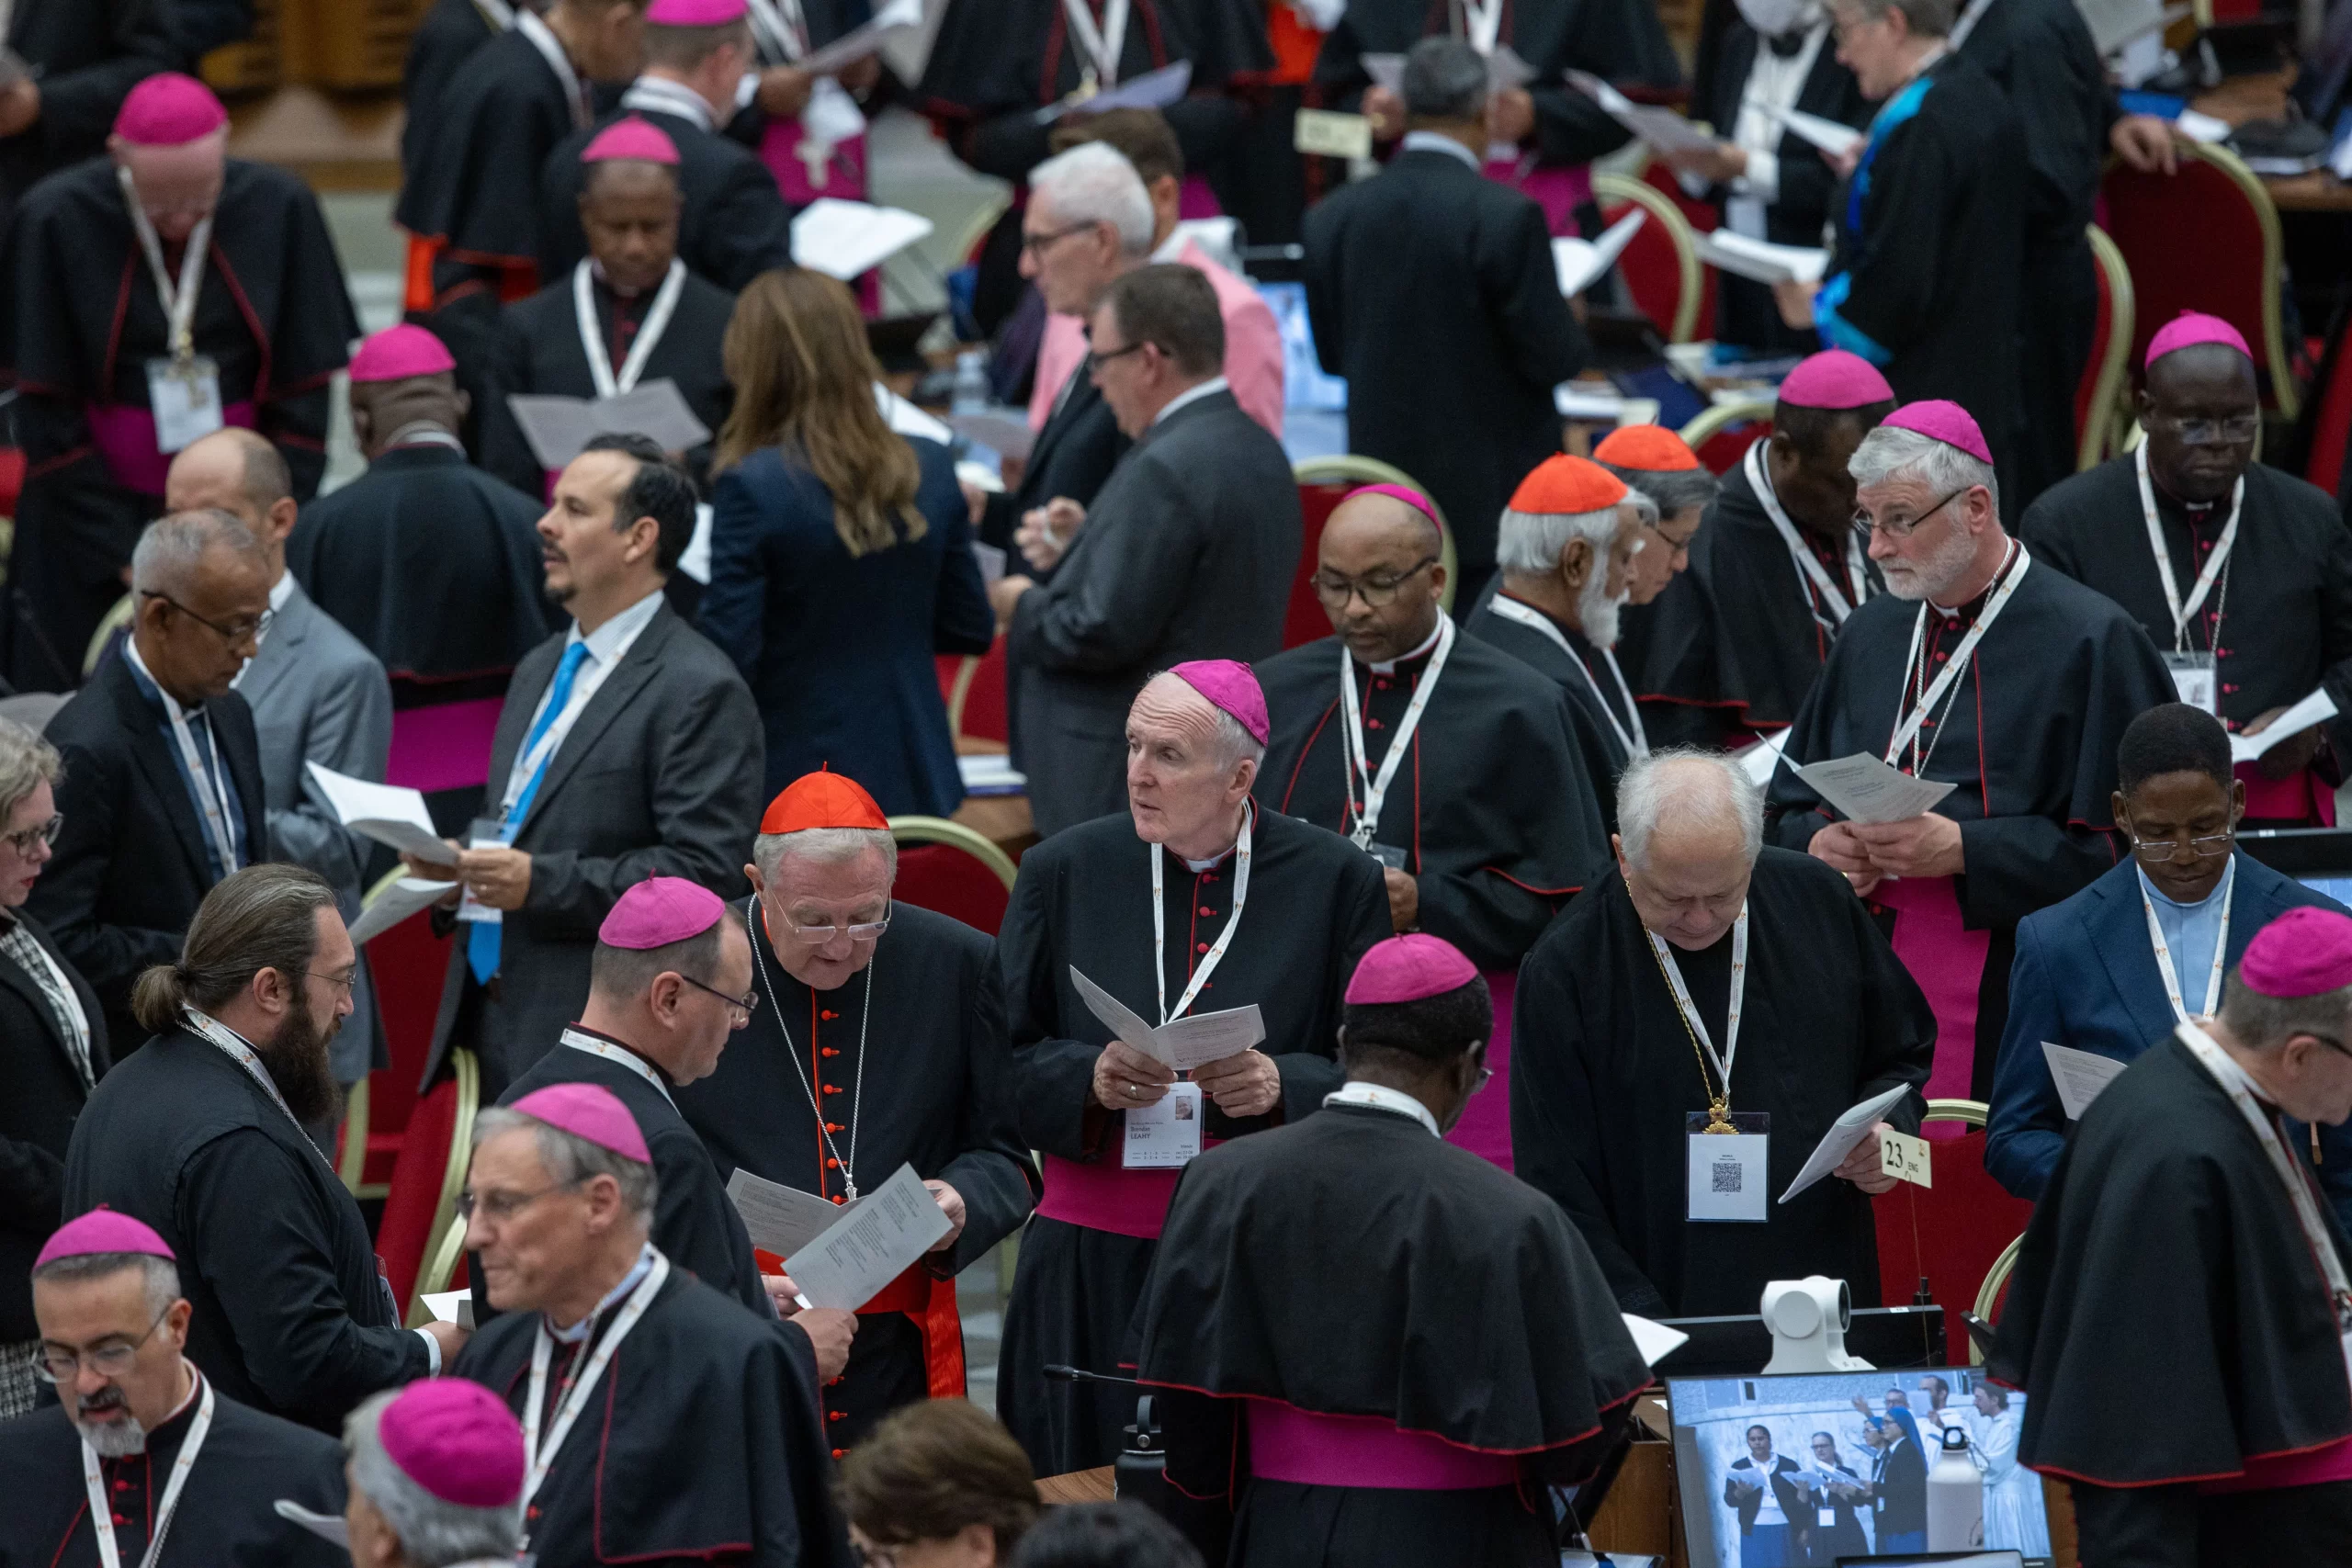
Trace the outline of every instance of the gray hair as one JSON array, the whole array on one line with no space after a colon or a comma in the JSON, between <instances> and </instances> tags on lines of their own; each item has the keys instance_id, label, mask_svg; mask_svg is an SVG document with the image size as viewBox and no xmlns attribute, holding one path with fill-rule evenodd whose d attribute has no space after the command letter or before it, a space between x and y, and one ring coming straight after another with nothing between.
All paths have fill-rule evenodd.
<instances>
[{"instance_id":1,"label":"gray hair","mask_svg":"<svg viewBox=\"0 0 2352 1568\"><path fill-rule=\"evenodd\" d=\"M37 732L16 720L0 717L0 825L44 782L54 787L62 781L63 770L60 753Z\"/></svg>"},{"instance_id":2,"label":"gray hair","mask_svg":"<svg viewBox=\"0 0 2352 1568\"><path fill-rule=\"evenodd\" d=\"M1464 121L1483 118L1489 92L1489 68L1485 59L1467 41L1441 35L1420 40L1407 55L1400 85L1406 113L1409 118Z\"/></svg>"},{"instance_id":3,"label":"gray hair","mask_svg":"<svg viewBox=\"0 0 2352 1568\"><path fill-rule=\"evenodd\" d=\"M895 835L885 829L832 827L808 829L783 834L761 834L754 840L753 859L763 879L773 879L786 856L831 864L848 863L869 852L878 852L884 856L891 880L895 880L898 852Z\"/></svg>"},{"instance_id":4,"label":"gray hair","mask_svg":"<svg viewBox=\"0 0 2352 1568\"><path fill-rule=\"evenodd\" d=\"M1237 718L1221 708L1215 708L1213 720L1216 737L1216 752L1219 767L1229 770L1245 759L1262 766L1266 749Z\"/></svg>"},{"instance_id":5,"label":"gray hair","mask_svg":"<svg viewBox=\"0 0 2352 1568\"><path fill-rule=\"evenodd\" d=\"M1879 20L1890 11L1900 11L1905 17L1908 30L1912 35L1941 39L1949 36L1956 23L1960 6L1956 0L1852 0L1855 8L1870 20Z\"/></svg>"},{"instance_id":6,"label":"gray hair","mask_svg":"<svg viewBox=\"0 0 2352 1568\"><path fill-rule=\"evenodd\" d=\"M2295 1034L2316 1034L2352 1045L2352 988L2343 988L2307 997L2277 998L2246 987L2238 969L2232 969L2225 977L2220 1021L2240 1043L2256 1050L2279 1046Z\"/></svg>"},{"instance_id":7,"label":"gray hair","mask_svg":"<svg viewBox=\"0 0 2352 1568\"><path fill-rule=\"evenodd\" d=\"M143 1276L145 1304L151 1316L159 1317L181 1296L180 1279L174 1260L149 1253L123 1253L81 1254L59 1258L32 1270L33 1281L78 1282L109 1276L128 1269L137 1268Z\"/></svg>"},{"instance_id":8,"label":"gray hair","mask_svg":"<svg viewBox=\"0 0 2352 1568\"><path fill-rule=\"evenodd\" d=\"M1508 573L1540 575L1556 570L1562 553L1574 539L1583 538L1594 547L1597 567L1605 568L1606 558L1621 523L1616 504L1582 513L1531 513L1507 508L1500 515L1497 553L1498 569Z\"/></svg>"},{"instance_id":9,"label":"gray hair","mask_svg":"<svg viewBox=\"0 0 2352 1568\"><path fill-rule=\"evenodd\" d=\"M360 1404L345 1419L344 1433L354 1485L382 1516L400 1540L402 1561L415 1568L438 1568L476 1559L512 1560L519 1548L522 1501L493 1506L471 1506L446 1501L427 1491L400 1468L384 1448L379 1427L384 1410L402 1391L396 1389L377 1393Z\"/></svg>"},{"instance_id":10,"label":"gray hair","mask_svg":"<svg viewBox=\"0 0 2352 1568\"><path fill-rule=\"evenodd\" d=\"M655 1168L509 1107L490 1107L480 1111L473 1125L471 1145L476 1151L490 1138L510 1131L527 1130L535 1135L537 1150L550 1179L562 1186L579 1185L598 1175L612 1177L618 1186L625 1209L639 1221L650 1225L659 1196Z\"/></svg>"},{"instance_id":11,"label":"gray hair","mask_svg":"<svg viewBox=\"0 0 2352 1568\"><path fill-rule=\"evenodd\" d=\"M1675 514L1692 507L1702 507L1713 502L1720 484L1713 474L1702 468L1684 470L1659 470L1629 468L1604 463L1602 467L1627 484L1635 494L1653 502L1663 514Z\"/></svg>"},{"instance_id":12,"label":"gray hair","mask_svg":"<svg viewBox=\"0 0 2352 1568\"><path fill-rule=\"evenodd\" d=\"M1122 254L1132 258L1150 254L1157 220L1148 193L1134 167L1124 155L1107 142L1092 141L1080 144L1038 164L1027 176L1032 196L1045 197L1062 224L1108 223L1117 231Z\"/></svg>"},{"instance_id":13,"label":"gray hair","mask_svg":"<svg viewBox=\"0 0 2352 1568\"><path fill-rule=\"evenodd\" d=\"M1996 514L1999 507L1998 481L1994 467L1951 445L1918 432L1881 424L1863 437L1849 462L1849 470L1859 486L1877 485L1895 477L1915 477L1939 495L1973 486L1985 487Z\"/></svg>"},{"instance_id":14,"label":"gray hair","mask_svg":"<svg viewBox=\"0 0 2352 1568\"><path fill-rule=\"evenodd\" d=\"M204 508L168 514L148 525L137 542L131 559L131 584L135 593L187 596L204 556L212 548L224 548L256 564L266 564L266 551L261 540L244 522L222 509Z\"/></svg>"},{"instance_id":15,"label":"gray hair","mask_svg":"<svg viewBox=\"0 0 2352 1568\"><path fill-rule=\"evenodd\" d=\"M1685 747L1665 748L1630 761L1617 785L1618 825L1626 861L1644 864L1652 837L1661 826L1688 823L1736 825L1740 832L1745 858L1751 866L1761 851L1763 825L1763 790L1737 761L1723 754ZM1692 783L1690 776L1693 767L1713 773L1720 787Z\"/></svg>"}]
</instances>

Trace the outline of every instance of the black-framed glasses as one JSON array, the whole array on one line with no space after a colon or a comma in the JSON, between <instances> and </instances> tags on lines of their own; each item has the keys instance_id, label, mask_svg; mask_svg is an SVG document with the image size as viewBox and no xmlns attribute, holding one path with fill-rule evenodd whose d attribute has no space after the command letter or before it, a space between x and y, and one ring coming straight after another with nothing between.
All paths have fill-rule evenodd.
<instances>
[{"instance_id":1,"label":"black-framed glasses","mask_svg":"<svg viewBox=\"0 0 2352 1568\"><path fill-rule=\"evenodd\" d=\"M21 855L29 854L36 842L53 846L62 830L64 819L62 813L54 814L44 822L34 826L0 834L0 841L4 841Z\"/></svg>"},{"instance_id":2,"label":"black-framed glasses","mask_svg":"<svg viewBox=\"0 0 2352 1568\"><path fill-rule=\"evenodd\" d=\"M1090 351L1086 357L1085 367L1089 374L1096 372L1106 364L1136 353L1149 345L1148 340L1139 340L1122 348L1107 351Z\"/></svg>"},{"instance_id":3,"label":"black-framed glasses","mask_svg":"<svg viewBox=\"0 0 2352 1568\"><path fill-rule=\"evenodd\" d=\"M2179 852L2185 843L2195 858L2214 858L2229 854L2233 841L2233 832L2185 839L2177 837L2158 840L2143 840L2134 831L2130 837L2135 855L2153 863L2167 863L2178 858Z\"/></svg>"},{"instance_id":4,"label":"black-framed glasses","mask_svg":"<svg viewBox=\"0 0 2352 1568\"><path fill-rule=\"evenodd\" d=\"M1088 221L1069 226L1059 230L1031 235L1023 235L1022 249L1034 258L1042 259L1043 253L1054 243L1064 238L1098 227L1097 221Z\"/></svg>"},{"instance_id":5,"label":"black-framed glasses","mask_svg":"<svg viewBox=\"0 0 2352 1568\"><path fill-rule=\"evenodd\" d=\"M455 1213L461 1221L469 1222L478 1210L492 1223L502 1223L510 1221L533 1204L552 1194L582 1186L590 1178L582 1177L571 1181L555 1183L537 1190L526 1193L496 1191L480 1197L469 1188L461 1191L456 1200Z\"/></svg>"},{"instance_id":6,"label":"black-framed glasses","mask_svg":"<svg viewBox=\"0 0 2352 1568\"><path fill-rule=\"evenodd\" d=\"M44 1342L35 1348L30 1359L35 1376L55 1384L72 1383L84 1363L104 1377L117 1378L131 1371L138 1350L169 1314L168 1305L139 1337L95 1349L71 1350Z\"/></svg>"},{"instance_id":7,"label":"black-framed glasses","mask_svg":"<svg viewBox=\"0 0 2352 1568\"><path fill-rule=\"evenodd\" d=\"M223 624L201 615L170 595L160 591L141 591L144 597L160 599L174 609L208 628L232 647L249 639L257 641L274 622L276 612L266 608L256 616Z\"/></svg>"},{"instance_id":8,"label":"black-framed glasses","mask_svg":"<svg viewBox=\"0 0 2352 1568\"><path fill-rule=\"evenodd\" d=\"M1883 532L1893 538L1905 538L1931 516L1970 491L1980 487L1973 482L1956 488L1910 519L1900 521L1890 519L1883 522L1874 521L1866 510L1857 509L1852 520L1853 525L1867 540L1875 532Z\"/></svg>"},{"instance_id":9,"label":"black-framed glasses","mask_svg":"<svg viewBox=\"0 0 2352 1568\"><path fill-rule=\"evenodd\" d=\"M1379 609L1393 604L1404 584L1424 570L1440 563L1439 556L1428 555L1402 572L1351 579L1334 573L1318 571L1311 581L1318 600L1335 609L1344 605L1351 596L1361 596L1368 608Z\"/></svg>"},{"instance_id":10,"label":"black-framed glasses","mask_svg":"<svg viewBox=\"0 0 2352 1568\"><path fill-rule=\"evenodd\" d=\"M2296 1032L2316 1040L2340 1055L2352 1058L2352 1047L2338 1038L2313 1031L2304 1030Z\"/></svg>"},{"instance_id":11,"label":"black-framed glasses","mask_svg":"<svg viewBox=\"0 0 2352 1568\"><path fill-rule=\"evenodd\" d=\"M2260 419L2258 413L2219 419L2163 417L2184 444L2192 446L2237 445L2253 442L2260 433Z\"/></svg>"},{"instance_id":12,"label":"black-framed glasses","mask_svg":"<svg viewBox=\"0 0 2352 1568\"><path fill-rule=\"evenodd\" d=\"M680 972L678 977L689 985L718 998L744 1015L747 1020L757 1009L761 998L756 989L739 998L690 976Z\"/></svg>"}]
</instances>

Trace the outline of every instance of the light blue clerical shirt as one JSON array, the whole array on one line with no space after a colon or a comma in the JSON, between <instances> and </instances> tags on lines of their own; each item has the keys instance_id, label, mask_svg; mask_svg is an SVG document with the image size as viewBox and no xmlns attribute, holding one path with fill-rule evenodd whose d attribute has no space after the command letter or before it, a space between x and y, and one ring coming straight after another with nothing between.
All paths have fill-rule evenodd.
<instances>
[{"instance_id":1,"label":"light blue clerical shirt","mask_svg":"<svg viewBox=\"0 0 2352 1568\"><path fill-rule=\"evenodd\" d=\"M2222 939L2222 919L2225 895L2234 881L2234 853L2220 880L2204 901L2185 904L2170 898L2135 863L2135 869L2172 957L2185 1008L2193 1015L2203 1010L2217 942Z\"/></svg>"}]
</instances>

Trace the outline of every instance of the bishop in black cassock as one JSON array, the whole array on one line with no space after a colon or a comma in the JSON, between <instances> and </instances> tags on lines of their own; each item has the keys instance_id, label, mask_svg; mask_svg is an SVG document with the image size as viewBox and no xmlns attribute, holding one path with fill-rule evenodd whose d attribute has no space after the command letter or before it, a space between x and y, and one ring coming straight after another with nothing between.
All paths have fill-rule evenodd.
<instances>
[{"instance_id":1,"label":"bishop in black cassock","mask_svg":"<svg viewBox=\"0 0 2352 1568\"><path fill-rule=\"evenodd\" d=\"M7 90L8 106L0 114L13 128L0 139L0 225L24 190L50 173L103 152L107 133L127 94L139 79L178 63L166 16L153 0L87 0L83 5L17 5L0 27L6 47L30 68L30 80ZM17 95L35 93L33 118L18 126Z\"/></svg>"},{"instance_id":2,"label":"bishop in black cassock","mask_svg":"<svg viewBox=\"0 0 2352 1568\"><path fill-rule=\"evenodd\" d=\"M402 71L401 94L404 114L400 153L405 180L414 178L427 133L436 118L439 96L467 60L481 47L514 27L515 0L435 0L412 35ZM539 9L531 0L522 0L526 9Z\"/></svg>"},{"instance_id":3,"label":"bishop in black cassock","mask_svg":"<svg viewBox=\"0 0 2352 1568\"><path fill-rule=\"evenodd\" d=\"M1469 953L1505 1007L1521 957L1607 856L1593 782L1577 755L1566 698L1548 679L1498 649L1456 629L1442 608L1437 525L1424 507L1390 493L1357 493L1333 513L1321 536L1317 590L1337 635L1283 653L1259 666L1272 736L1255 791L1262 806L1350 836L1383 866L1395 929L1425 931ZM1510 1169L1512 1160L1503 1092L1465 1115L1453 1140ZM1487 1065L1507 1084L1510 1038L1505 1026L1488 1042Z\"/></svg>"},{"instance_id":4,"label":"bishop in black cassock","mask_svg":"<svg viewBox=\"0 0 2352 1568\"><path fill-rule=\"evenodd\" d=\"M742 907L753 935L755 1010L711 1076L679 1090L678 1102L726 1178L737 1168L841 1203L859 1179L871 1190L902 1164L952 1190L963 1216L959 1231L863 1307L846 1372L821 1391L829 1437L837 1457L894 1408L928 1398L965 1396L964 1349L954 1278L1019 1227L1035 1202L1035 1171L1012 1122L1002 995L990 939L951 917L891 898L888 818L860 786L840 774L820 772L791 784L767 808L750 874L759 893ZM803 938L793 927L831 922L842 894L868 907L849 911L852 925L878 911L888 929L881 935ZM802 834L846 829L874 834L874 847L846 861L823 858Z\"/></svg>"},{"instance_id":5,"label":"bishop in black cassock","mask_svg":"<svg viewBox=\"0 0 2352 1568\"><path fill-rule=\"evenodd\" d=\"M2140 414L2148 437L2138 449L2057 485L2028 509L2019 535L2038 558L2112 599L2138 620L2160 649L2173 650L2182 698L2218 714L2232 731L2264 728L2286 708L2324 685L2341 711L2352 711L2352 540L2332 495L2253 457L2261 420L2254 362L2240 334L2220 319L2187 312L2161 330L2151 344ZM2249 818L2286 827L2334 823L2334 792L2352 735L2339 720L2286 738L2259 761L2242 765Z\"/></svg>"},{"instance_id":6,"label":"bishop in black cassock","mask_svg":"<svg viewBox=\"0 0 2352 1568\"><path fill-rule=\"evenodd\" d=\"M1115 1375L1127 1355L1127 1333L1176 1178L1169 1168L1125 1168L1125 1106L1158 1104L1172 1074L1125 1043L1088 1008L1071 975L1074 968L1154 1026L1162 1020L1258 1006L1265 1030L1261 1045L1200 1069L1203 1141L1225 1141L1307 1116L1340 1081L1333 1056L1340 994L1358 957L1392 930L1379 863L1329 830L1252 805L1248 797L1267 729L1264 700L1245 665L1198 660L1156 679L1138 695L1128 722L1144 745L1129 773L1130 816L1103 818L1056 834L1025 856L999 942L1013 1053L1011 1095L1020 1141L1045 1155L1045 1193L1025 1235L1000 1361L1000 1412L1044 1475L1110 1463L1134 1415L1133 1395L1045 1382L1048 1363Z\"/></svg>"}]
</instances>

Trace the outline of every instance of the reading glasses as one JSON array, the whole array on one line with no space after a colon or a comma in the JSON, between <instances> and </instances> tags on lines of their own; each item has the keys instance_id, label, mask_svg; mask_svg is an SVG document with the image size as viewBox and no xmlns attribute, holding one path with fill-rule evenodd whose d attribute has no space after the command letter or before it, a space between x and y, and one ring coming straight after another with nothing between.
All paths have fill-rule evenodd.
<instances>
[{"instance_id":1,"label":"reading glasses","mask_svg":"<svg viewBox=\"0 0 2352 1568\"><path fill-rule=\"evenodd\" d=\"M1867 510L1858 508L1852 518L1853 525L1866 539L1874 533L1883 532L1894 538L1905 538L1940 509L1978 486L1970 482L1955 489L1919 513L1917 516L1905 520L1891 517L1883 521L1874 521Z\"/></svg>"},{"instance_id":2,"label":"reading glasses","mask_svg":"<svg viewBox=\"0 0 2352 1568\"><path fill-rule=\"evenodd\" d=\"M1399 574L1351 579L1333 573L1318 571L1310 581L1319 601L1335 608L1345 604L1351 596L1360 596L1368 608L1380 609L1393 604L1404 584L1425 570L1439 563L1439 556L1427 556Z\"/></svg>"}]
</instances>

